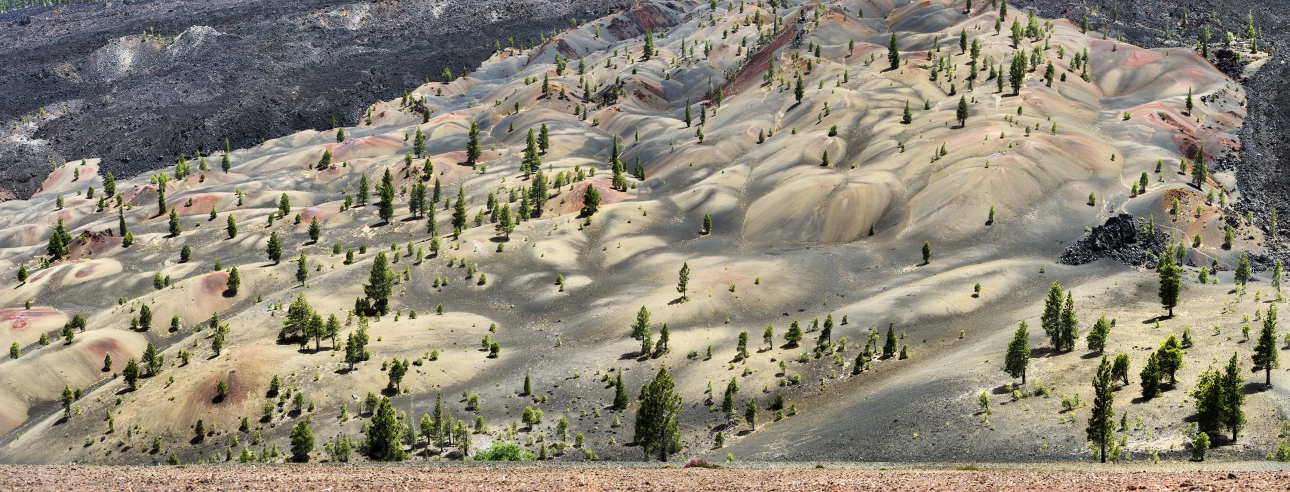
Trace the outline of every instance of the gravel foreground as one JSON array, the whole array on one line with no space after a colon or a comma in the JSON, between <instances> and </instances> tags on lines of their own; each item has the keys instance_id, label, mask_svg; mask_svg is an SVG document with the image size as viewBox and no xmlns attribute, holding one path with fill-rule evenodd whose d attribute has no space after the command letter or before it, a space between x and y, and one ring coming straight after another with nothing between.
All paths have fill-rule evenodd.
<instances>
[{"instance_id":1,"label":"gravel foreground","mask_svg":"<svg viewBox=\"0 0 1290 492\"><path fill-rule=\"evenodd\" d=\"M0 466L0 490L351 490L688 490L1041 490L1290 490L1290 470L1248 470L1262 466L1237 467L1242 471L1097 471L1072 465L1060 471L922 469L901 470L784 468L665 469L637 467L437 466L192 466L127 467L123 466Z\"/></svg>"}]
</instances>

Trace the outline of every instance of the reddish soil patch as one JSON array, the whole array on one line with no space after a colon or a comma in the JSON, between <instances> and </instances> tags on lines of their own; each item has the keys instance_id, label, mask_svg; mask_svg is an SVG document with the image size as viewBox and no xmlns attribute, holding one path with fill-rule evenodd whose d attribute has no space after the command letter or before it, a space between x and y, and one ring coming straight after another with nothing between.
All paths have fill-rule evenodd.
<instances>
[{"instance_id":1,"label":"reddish soil patch","mask_svg":"<svg viewBox=\"0 0 1290 492\"><path fill-rule=\"evenodd\" d=\"M186 200L176 207L177 211L180 215L188 215L205 214L218 205L220 201L219 197L209 194L202 194L189 197L192 205L188 205L188 200Z\"/></svg>"},{"instance_id":2,"label":"reddish soil patch","mask_svg":"<svg viewBox=\"0 0 1290 492\"><path fill-rule=\"evenodd\" d=\"M31 321L41 318L56 316L62 316L62 313L49 307L35 307L31 309L17 308L9 308L0 310L0 322L11 322L10 329L14 331L21 330L27 328Z\"/></svg>"},{"instance_id":3,"label":"reddish soil patch","mask_svg":"<svg viewBox=\"0 0 1290 492\"><path fill-rule=\"evenodd\" d=\"M338 210L333 207L325 205L314 206L301 209L300 212L302 223L310 222L316 217L320 222L324 222L329 218L337 214Z\"/></svg>"},{"instance_id":4,"label":"reddish soil patch","mask_svg":"<svg viewBox=\"0 0 1290 492\"><path fill-rule=\"evenodd\" d=\"M201 282L202 291L202 295L207 296L222 295L223 292L227 290L228 272L215 272L204 276Z\"/></svg>"},{"instance_id":5,"label":"reddish soil patch","mask_svg":"<svg viewBox=\"0 0 1290 492\"><path fill-rule=\"evenodd\" d=\"M102 251L120 242L115 236L111 229L107 229L102 231L87 231L83 232L73 240L71 250L70 258L80 258L93 255L94 251ZM76 273L78 279L93 273L94 265L90 265ZM88 268L88 272L84 271Z\"/></svg>"},{"instance_id":6,"label":"reddish soil patch","mask_svg":"<svg viewBox=\"0 0 1290 492\"><path fill-rule=\"evenodd\" d=\"M118 340L114 338L105 337L101 337L85 344L83 349L90 355L91 360L103 361L106 354L111 354L113 360L112 369L123 368L128 360L132 355L124 345Z\"/></svg>"}]
</instances>

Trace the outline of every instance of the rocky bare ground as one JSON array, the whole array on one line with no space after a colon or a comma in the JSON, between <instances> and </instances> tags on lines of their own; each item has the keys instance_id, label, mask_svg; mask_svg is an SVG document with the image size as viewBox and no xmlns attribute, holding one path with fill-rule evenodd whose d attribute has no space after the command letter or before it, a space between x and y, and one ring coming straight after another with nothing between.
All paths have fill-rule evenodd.
<instances>
[{"instance_id":1,"label":"rocky bare ground","mask_svg":"<svg viewBox=\"0 0 1290 492\"><path fill-rule=\"evenodd\" d=\"M1208 491L1285 489L1290 471L1146 471L1075 469L1044 471L932 469L875 470L792 467L707 469L703 468L665 469L639 467L503 466L313 466L217 466L139 467L73 466L0 466L0 488L28 491L94 489L147 491L174 490L177 484L185 484L185 490L312 490L338 488L349 490L492 490L556 491L575 490L860 490L921 491L944 490L1040 490L1181 490Z\"/></svg>"},{"instance_id":2,"label":"rocky bare ground","mask_svg":"<svg viewBox=\"0 0 1290 492\"><path fill-rule=\"evenodd\" d=\"M179 155L220 150L226 137L236 149L304 129L357 124L360 111L375 100L392 98L440 75L444 68L475 67L493 52L495 41L532 45L555 28L569 27L570 18L590 19L627 4L622 1L560 0L419 0L369 3L334 0L295 0L271 3L242 0L193 1L130 0L23 9L0 13L0 85L6 88L0 107L0 198L29 197L38 188L52 161L101 156L104 169L122 178L173 163ZM12 125L26 116L34 123L24 130Z\"/></svg>"}]
</instances>

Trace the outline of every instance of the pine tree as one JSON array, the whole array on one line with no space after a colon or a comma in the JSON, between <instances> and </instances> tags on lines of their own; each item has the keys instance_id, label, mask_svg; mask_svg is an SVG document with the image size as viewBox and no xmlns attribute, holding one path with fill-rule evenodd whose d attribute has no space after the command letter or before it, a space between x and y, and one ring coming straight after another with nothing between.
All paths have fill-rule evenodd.
<instances>
[{"instance_id":1,"label":"pine tree","mask_svg":"<svg viewBox=\"0 0 1290 492\"><path fill-rule=\"evenodd\" d=\"M601 201L601 195L597 188L592 184L588 184L584 197L584 204L581 211L581 215L584 217L589 217L597 212Z\"/></svg>"},{"instance_id":2,"label":"pine tree","mask_svg":"<svg viewBox=\"0 0 1290 492\"><path fill-rule=\"evenodd\" d=\"M665 366L660 368L654 379L642 387L639 398L640 403L635 422L634 440L642 449L645 459L649 459L656 451L661 461L666 461L669 454L679 452L682 447L681 437L678 424L683 402L682 397L674 390L675 385Z\"/></svg>"},{"instance_id":3,"label":"pine tree","mask_svg":"<svg viewBox=\"0 0 1290 492\"><path fill-rule=\"evenodd\" d=\"M227 223L226 232L229 239L234 239L237 235L237 225L234 217L230 212L227 216Z\"/></svg>"},{"instance_id":4,"label":"pine tree","mask_svg":"<svg viewBox=\"0 0 1290 492\"><path fill-rule=\"evenodd\" d=\"M901 122L903 124L908 124L912 123L912 114L910 106L908 99L905 105Z\"/></svg>"},{"instance_id":5,"label":"pine tree","mask_svg":"<svg viewBox=\"0 0 1290 492\"><path fill-rule=\"evenodd\" d=\"M360 206L366 206L370 192L369 190L370 186L365 172L360 178L357 201Z\"/></svg>"},{"instance_id":6,"label":"pine tree","mask_svg":"<svg viewBox=\"0 0 1290 492\"><path fill-rule=\"evenodd\" d=\"M456 199L452 221L454 229L454 236L459 238L461 233L466 228L468 217L466 209L464 193L464 186L459 186L459 193Z\"/></svg>"},{"instance_id":7,"label":"pine tree","mask_svg":"<svg viewBox=\"0 0 1290 492\"><path fill-rule=\"evenodd\" d=\"M1115 413L1113 407L1114 396L1111 373L1111 365L1104 355L1092 383L1095 395L1091 414L1086 431L1088 440L1096 445L1100 450L1098 454L1101 462L1105 463L1107 459L1107 446L1114 440L1114 419Z\"/></svg>"},{"instance_id":8,"label":"pine tree","mask_svg":"<svg viewBox=\"0 0 1290 492\"><path fill-rule=\"evenodd\" d=\"M273 262L275 266L280 263L282 252L282 243L278 238L276 232L272 232L269 238L266 251L269 260Z\"/></svg>"},{"instance_id":9,"label":"pine tree","mask_svg":"<svg viewBox=\"0 0 1290 492\"><path fill-rule=\"evenodd\" d=\"M1236 284L1244 286L1248 281L1251 275L1250 259L1249 261L1248 251L1243 251L1239 257L1237 267L1234 272L1234 281Z\"/></svg>"},{"instance_id":10,"label":"pine tree","mask_svg":"<svg viewBox=\"0 0 1290 492\"><path fill-rule=\"evenodd\" d=\"M406 459L406 453L402 448L402 436L407 430L398 418L389 398L382 397L370 423L367 442L368 456L372 461L384 462L399 461ZM436 423L442 423L440 418Z\"/></svg>"},{"instance_id":11,"label":"pine tree","mask_svg":"<svg viewBox=\"0 0 1290 492\"><path fill-rule=\"evenodd\" d=\"M643 337L645 332L650 326L650 314L646 307L643 305L637 313L636 322L632 324L632 330L631 334L632 338L639 340Z\"/></svg>"},{"instance_id":12,"label":"pine tree","mask_svg":"<svg viewBox=\"0 0 1290 492\"><path fill-rule=\"evenodd\" d=\"M110 172L106 174L103 180L104 192L104 198L111 198L115 196L116 192L116 182L113 173Z\"/></svg>"},{"instance_id":13,"label":"pine tree","mask_svg":"<svg viewBox=\"0 0 1290 492\"><path fill-rule=\"evenodd\" d=\"M393 284L399 275L388 267L388 260L385 252L380 252L375 256L369 275L368 283L362 284L366 297L358 302L359 311L365 312L369 315L385 315L388 311L388 299L392 292Z\"/></svg>"},{"instance_id":14,"label":"pine tree","mask_svg":"<svg viewBox=\"0 0 1290 492\"><path fill-rule=\"evenodd\" d=\"M922 256L924 265L930 264L931 250L929 241L925 241L922 247Z\"/></svg>"},{"instance_id":15,"label":"pine tree","mask_svg":"<svg viewBox=\"0 0 1290 492\"><path fill-rule=\"evenodd\" d=\"M1060 333L1062 309L1063 293L1062 288L1058 282L1054 281L1045 300L1045 305L1044 310L1041 316L1041 325L1045 332L1049 337L1055 351L1060 349Z\"/></svg>"},{"instance_id":16,"label":"pine tree","mask_svg":"<svg viewBox=\"0 0 1290 492\"><path fill-rule=\"evenodd\" d=\"M63 419L66 420L71 418L71 405L75 402L74 393L70 387L65 384L60 401L64 410Z\"/></svg>"},{"instance_id":17,"label":"pine tree","mask_svg":"<svg viewBox=\"0 0 1290 492\"><path fill-rule=\"evenodd\" d=\"M896 70L899 66L900 59L899 46L896 35L894 31L890 37L888 57L889 65L890 70Z\"/></svg>"},{"instance_id":18,"label":"pine tree","mask_svg":"<svg viewBox=\"0 0 1290 492\"><path fill-rule=\"evenodd\" d=\"M321 226L316 216L312 218L308 231L311 242L316 243L320 240Z\"/></svg>"},{"instance_id":19,"label":"pine tree","mask_svg":"<svg viewBox=\"0 0 1290 492\"><path fill-rule=\"evenodd\" d=\"M302 252L297 261L297 265L296 280L303 286L309 276L309 272L306 255Z\"/></svg>"},{"instance_id":20,"label":"pine tree","mask_svg":"<svg viewBox=\"0 0 1290 492\"><path fill-rule=\"evenodd\" d=\"M622 373L620 369L614 382L615 388L615 395L613 403L613 409L620 411L627 410L629 403L629 398L623 380Z\"/></svg>"},{"instance_id":21,"label":"pine tree","mask_svg":"<svg viewBox=\"0 0 1290 492\"><path fill-rule=\"evenodd\" d=\"M1184 365L1184 354L1182 350L1181 345L1176 336L1171 334L1161 345L1156 354L1162 377L1167 375L1171 385L1177 385L1176 374Z\"/></svg>"},{"instance_id":22,"label":"pine tree","mask_svg":"<svg viewBox=\"0 0 1290 492\"><path fill-rule=\"evenodd\" d=\"M222 156L221 167L222 171L226 173L230 171L231 167L231 164L229 156L231 152L230 142L228 138L225 138L224 143L224 152Z\"/></svg>"},{"instance_id":23,"label":"pine tree","mask_svg":"<svg viewBox=\"0 0 1290 492\"><path fill-rule=\"evenodd\" d=\"M957 107L956 118L960 123L961 128L966 126L966 121L969 115L968 105L965 96L962 95Z\"/></svg>"},{"instance_id":24,"label":"pine tree","mask_svg":"<svg viewBox=\"0 0 1290 492\"><path fill-rule=\"evenodd\" d=\"M1078 321L1073 302L1073 296L1071 291L1067 291L1067 295L1064 307L1062 311L1060 333L1061 333L1059 350L1064 351L1069 351L1074 350L1075 346L1074 340L1078 338Z\"/></svg>"},{"instance_id":25,"label":"pine tree","mask_svg":"<svg viewBox=\"0 0 1290 492\"><path fill-rule=\"evenodd\" d=\"M543 123L540 128L538 135L537 142L538 147L541 153L544 154L548 151L550 144L550 138L549 129L546 123Z\"/></svg>"},{"instance_id":26,"label":"pine tree","mask_svg":"<svg viewBox=\"0 0 1290 492\"><path fill-rule=\"evenodd\" d=\"M799 75L796 79L794 90L795 101L800 104L804 96L804 90L805 92L804 83L802 77Z\"/></svg>"},{"instance_id":27,"label":"pine tree","mask_svg":"<svg viewBox=\"0 0 1290 492\"><path fill-rule=\"evenodd\" d=\"M386 168L383 175L381 184L378 187L377 191L380 197L379 209L378 214L382 221L389 223L394 214L394 206L395 190L393 182L393 175L390 169Z\"/></svg>"},{"instance_id":28,"label":"pine tree","mask_svg":"<svg viewBox=\"0 0 1290 492\"><path fill-rule=\"evenodd\" d=\"M1008 345L1007 352L1005 358L1005 370L1012 378L1021 377L1023 387L1026 383L1026 370L1029 362L1030 352L1028 328L1026 322L1022 321L1015 333L1013 339Z\"/></svg>"},{"instance_id":29,"label":"pine tree","mask_svg":"<svg viewBox=\"0 0 1290 492\"><path fill-rule=\"evenodd\" d=\"M291 207L290 200L286 192L281 194L278 206L278 210L277 217L280 219L284 217L289 214Z\"/></svg>"},{"instance_id":30,"label":"pine tree","mask_svg":"<svg viewBox=\"0 0 1290 492\"><path fill-rule=\"evenodd\" d=\"M889 323L889 327L886 338L886 341L883 348L883 358L889 358L895 356L897 344L897 338L894 329L894 323Z\"/></svg>"},{"instance_id":31,"label":"pine tree","mask_svg":"<svg viewBox=\"0 0 1290 492\"><path fill-rule=\"evenodd\" d=\"M229 270L227 282L226 283L226 292L230 295L236 295L237 291L240 286L240 277L236 265Z\"/></svg>"},{"instance_id":32,"label":"pine tree","mask_svg":"<svg viewBox=\"0 0 1290 492\"><path fill-rule=\"evenodd\" d=\"M1164 308L1168 309L1168 316L1173 317L1172 310L1179 302L1181 287L1181 268L1175 264L1175 250L1173 245L1169 245L1160 257L1160 262L1157 268L1159 279L1159 288L1158 295Z\"/></svg>"},{"instance_id":33,"label":"pine tree","mask_svg":"<svg viewBox=\"0 0 1290 492\"><path fill-rule=\"evenodd\" d=\"M1192 96L1193 92L1192 87L1189 87L1188 92L1185 103L1188 114L1190 115L1194 107L1193 98Z\"/></svg>"},{"instance_id":34,"label":"pine tree","mask_svg":"<svg viewBox=\"0 0 1290 492\"><path fill-rule=\"evenodd\" d=\"M290 438L293 461L301 463L307 462L309 458L309 453L313 450L314 444L314 437L309 427L307 420L301 420L291 429Z\"/></svg>"},{"instance_id":35,"label":"pine tree","mask_svg":"<svg viewBox=\"0 0 1290 492\"><path fill-rule=\"evenodd\" d=\"M479 129L476 122L472 119L470 129L468 133L469 138L466 150L467 154L465 164L474 168L478 159L482 153L479 140Z\"/></svg>"},{"instance_id":36,"label":"pine tree","mask_svg":"<svg viewBox=\"0 0 1290 492\"><path fill-rule=\"evenodd\" d=\"M1275 304L1270 304L1263 321L1263 325L1251 358L1253 363L1252 371L1257 372L1261 370L1265 371L1265 386L1270 388L1270 371L1279 367L1279 352L1276 347L1276 337L1277 309Z\"/></svg>"},{"instance_id":37,"label":"pine tree","mask_svg":"<svg viewBox=\"0 0 1290 492\"><path fill-rule=\"evenodd\" d=\"M793 321L785 334L785 339L791 347L797 347L799 342L803 337L803 333L797 321Z\"/></svg>"},{"instance_id":38,"label":"pine tree","mask_svg":"<svg viewBox=\"0 0 1290 492\"><path fill-rule=\"evenodd\" d=\"M1160 395L1160 388L1162 375L1160 369L1159 360L1156 352L1152 352L1149 357L1147 363L1139 375L1141 380L1142 388L1142 396L1148 400Z\"/></svg>"},{"instance_id":39,"label":"pine tree","mask_svg":"<svg viewBox=\"0 0 1290 492\"><path fill-rule=\"evenodd\" d=\"M1117 355L1114 361L1112 369L1112 380L1121 380L1126 387L1129 383L1130 360L1127 354L1122 353Z\"/></svg>"},{"instance_id":40,"label":"pine tree","mask_svg":"<svg viewBox=\"0 0 1290 492\"><path fill-rule=\"evenodd\" d=\"M688 300L687 291L689 276L688 262L683 262L683 266L679 273L679 278L677 287L677 291L681 294L681 301L683 302Z\"/></svg>"},{"instance_id":41,"label":"pine tree","mask_svg":"<svg viewBox=\"0 0 1290 492\"><path fill-rule=\"evenodd\" d=\"M1111 327L1104 314L1097 320L1087 336L1087 342L1089 350L1100 354L1104 352L1106 343L1106 339L1109 333Z\"/></svg>"},{"instance_id":42,"label":"pine tree","mask_svg":"<svg viewBox=\"0 0 1290 492\"><path fill-rule=\"evenodd\" d=\"M29 276L27 268L25 263L19 265L19 270L17 274L17 278L20 283L25 283Z\"/></svg>"},{"instance_id":43,"label":"pine tree","mask_svg":"<svg viewBox=\"0 0 1290 492\"><path fill-rule=\"evenodd\" d=\"M1020 51L1015 54L1010 66L1009 75L1009 81L1013 91L1013 96L1018 95L1023 83L1027 66L1026 55Z\"/></svg>"},{"instance_id":44,"label":"pine tree","mask_svg":"<svg viewBox=\"0 0 1290 492\"><path fill-rule=\"evenodd\" d=\"M54 262L70 256L70 245L72 238L65 225L63 220L60 216L54 231L49 238L47 246L47 254L51 257Z\"/></svg>"}]
</instances>

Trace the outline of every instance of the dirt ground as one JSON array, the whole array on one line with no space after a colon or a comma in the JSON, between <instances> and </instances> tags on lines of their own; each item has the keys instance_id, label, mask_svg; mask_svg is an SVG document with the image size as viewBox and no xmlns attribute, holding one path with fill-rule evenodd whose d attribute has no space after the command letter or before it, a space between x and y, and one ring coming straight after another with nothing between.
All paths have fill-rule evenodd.
<instances>
[{"instance_id":1,"label":"dirt ground","mask_svg":"<svg viewBox=\"0 0 1290 492\"><path fill-rule=\"evenodd\" d=\"M1290 472L1283 470L1219 470L1150 472L1113 469L1109 472L1095 471L1093 466L1080 470L1047 471L923 469L877 470L784 467L776 468L675 469L606 467L466 466L420 467L405 466L196 466L156 467L50 466L0 466L0 489L33 491L80 489L133 490L137 491L158 490L188 490L330 490L338 487L353 490L517 490L536 491L561 490L920 490L1186 490L1209 491L1234 490L1285 490L1290 482Z\"/></svg>"}]
</instances>

